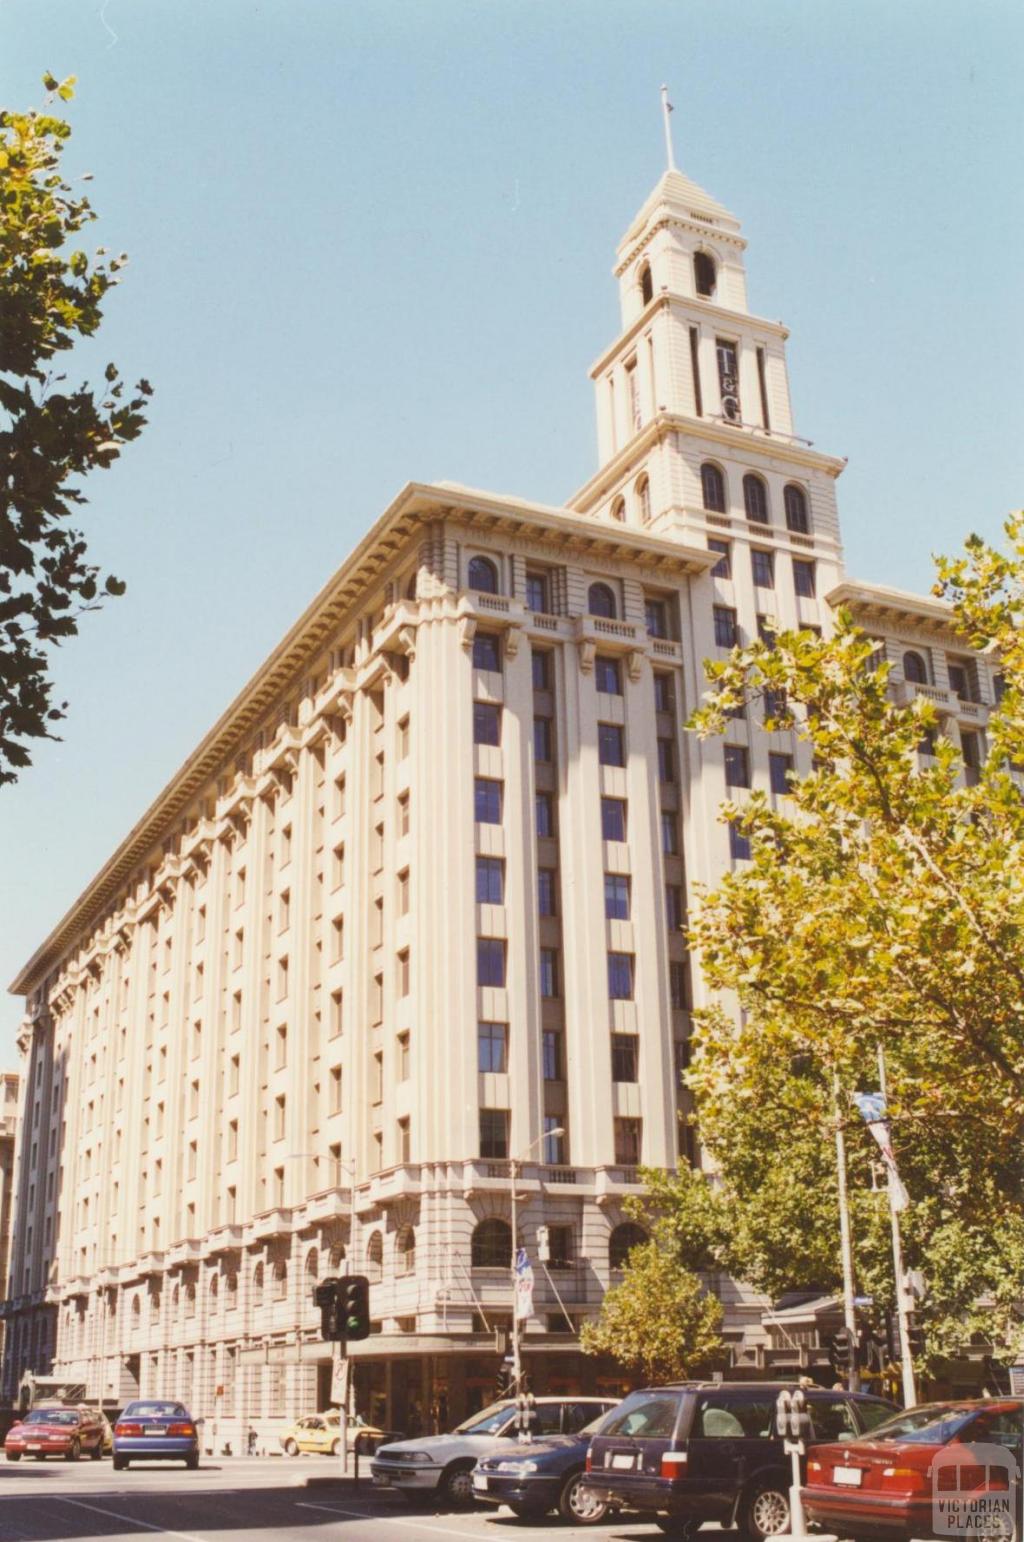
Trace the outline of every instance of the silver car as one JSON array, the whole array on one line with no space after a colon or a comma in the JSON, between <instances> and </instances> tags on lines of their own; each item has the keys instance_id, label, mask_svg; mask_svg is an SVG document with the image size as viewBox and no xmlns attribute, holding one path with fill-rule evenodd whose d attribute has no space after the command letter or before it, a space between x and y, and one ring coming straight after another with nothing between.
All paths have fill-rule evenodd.
<instances>
[{"instance_id":1,"label":"silver car","mask_svg":"<svg viewBox=\"0 0 1024 1542\"><path fill-rule=\"evenodd\" d=\"M506 1400L493 1404L464 1422L453 1433L406 1440L379 1447L370 1465L375 1485L389 1486L413 1498L433 1493L457 1508L473 1503L472 1471L478 1459L504 1447L519 1436L516 1401ZM579 1396L537 1397L530 1432L535 1440L559 1433L576 1434L596 1417L616 1406L616 1400Z\"/></svg>"}]
</instances>

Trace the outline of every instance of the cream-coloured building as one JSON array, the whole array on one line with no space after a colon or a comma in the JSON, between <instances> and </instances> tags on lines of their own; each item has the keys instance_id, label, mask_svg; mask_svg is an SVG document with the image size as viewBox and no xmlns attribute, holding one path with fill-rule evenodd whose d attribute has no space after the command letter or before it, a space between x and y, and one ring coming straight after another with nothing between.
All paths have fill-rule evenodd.
<instances>
[{"instance_id":1,"label":"cream-coloured building","mask_svg":"<svg viewBox=\"0 0 1024 1542\"><path fill-rule=\"evenodd\" d=\"M400 1429L455 1418L492 1395L510 1309L510 1157L522 1158L520 1231L537 1269L536 1314L525 1333L525 1364L538 1391L618 1387L616 1369L581 1357L576 1338L634 1239L621 1210L643 1164L701 1160L681 1115L690 1010L704 989L689 973L680 927L691 882L711 883L743 854L717 815L724 796L751 785L780 791L800 753L792 737L735 719L725 743L699 743L681 729L702 688L702 665L768 619L828 629L831 603L843 598L890 649L901 690L922 689L938 703L949 732L975 734L979 758L993 685L982 662L956 653L943 605L844 579L835 493L843 462L802 440L792 422L783 325L749 312L739 222L678 170L663 175L617 249L621 330L593 367L601 452L598 472L566 505L540 505L452 484L406 486L177 773L13 983L25 995L24 1094L3 1390L10 1397L22 1370L57 1368L115 1406L137 1391L186 1397L214 1450L235 1449L331 1397L333 1374L310 1295L315 1280L340 1270L369 1274L377 1333L352 1349L359 1409ZM738 1338L760 1313L730 1288L730 1332ZM537 1227L547 1226L551 1259L537 1260Z\"/></svg>"}]
</instances>

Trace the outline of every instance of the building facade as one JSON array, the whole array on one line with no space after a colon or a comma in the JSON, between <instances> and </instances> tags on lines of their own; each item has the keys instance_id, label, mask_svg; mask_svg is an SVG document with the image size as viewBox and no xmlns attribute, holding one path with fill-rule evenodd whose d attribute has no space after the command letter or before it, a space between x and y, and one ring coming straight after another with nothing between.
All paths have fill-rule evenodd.
<instances>
[{"instance_id":1,"label":"building facade","mask_svg":"<svg viewBox=\"0 0 1024 1542\"><path fill-rule=\"evenodd\" d=\"M983 663L954 648L945 606L845 579L834 490L844 463L800 439L792 422L783 327L748 311L741 227L721 205L673 169L646 201L616 253L622 328L594 368L601 468L565 506L538 505L450 484L408 484L181 768L13 984L28 1002L21 1042L25 1082L2 1391L10 1398L24 1368L82 1378L111 1407L138 1393L185 1397L214 1451L237 1450L338 1395L342 1379L319 1335L312 1284L344 1269L369 1275L376 1332L351 1352L358 1409L396 1429L449 1423L492 1396L510 1316L512 1158L522 1238L537 1268L536 1313L525 1331L524 1362L536 1390L618 1390L617 1370L578 1353L579 1322L595 1312L636 1235L622 1209L644 1165L701 1162L682 1087L692 1006L705 998L680 933L691 883L712 884L744 854L717 809L753 786L784 796L786 770L804 766L796 737L734 719L723 742L698 743L682 726L702 692L702 663L775 621L827 630L834 603L846 602L891 652L897 688L935 699L949 733L975 736L979 762L993 684ZM760 1304L725 1283L732 1338L757 1329ZM547 1228L549 1258L538 1259L538 1227Z\"/></svg>"}]
</instances>

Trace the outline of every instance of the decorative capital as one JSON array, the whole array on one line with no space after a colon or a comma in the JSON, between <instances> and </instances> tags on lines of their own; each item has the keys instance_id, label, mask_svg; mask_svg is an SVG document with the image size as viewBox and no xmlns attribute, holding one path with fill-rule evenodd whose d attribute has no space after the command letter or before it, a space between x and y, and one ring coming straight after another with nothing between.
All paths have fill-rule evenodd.
<instances>
[{"instance_id":1,"label":"decorative capital","mask_svg":"<svg viewBox=\"0 0 1024 1542\"><path fill-rule=\"evenodd\" d=\"M645 658L645 654L638 650L631 650L627 656L627 672L631 681L636 682L641 678Z\"/></svg>"},{"instance_id":2,"label":"decorative capital","mask_svg":"<svg viewBox=\"0 0 1024 1542\"><path fill-rule=\"evenodd\" d=\"M475 634L477 625L476 618L470 615L462 615L458 620L458 629L460 645L467 651L471 648Z\"/></svg>"},{"instance_id":3,"label":"decorative capital","mask_svg":"<svg viewBox=\"0 0 1024 1542\"><path fill-rule=\"evenodd\" d=\"M580 639L577 644L581 672L586 674L592 671L594 664L596 652L596 643L589 639Z\"/></svg>"},{"instance_id":4,"label":"decorative capital","mask_svg":"<svg viewBox=\"0 0 1024 1542\"><path fill-rule=\"evenodd\" d=\"M514 625L507 628L504 635L504 647L506 655L510 658L515 658L524 636L523 628Z\"/></svg>"}]
</instances>

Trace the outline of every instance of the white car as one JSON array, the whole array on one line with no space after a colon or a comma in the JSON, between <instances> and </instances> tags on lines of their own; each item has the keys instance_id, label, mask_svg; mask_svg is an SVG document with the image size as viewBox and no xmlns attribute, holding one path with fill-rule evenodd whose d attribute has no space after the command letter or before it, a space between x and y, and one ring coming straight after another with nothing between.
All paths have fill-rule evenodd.
<instances>
[{"instance_id":1,"label":"white car","mask_svg":"<svg viewBox=\"0 0 1024 1542\"><path fill-rule=\"evenodd\" d=\"M374 1484L389 1486L412 1497L433 1493L459 1508L473 1503L472 1471L478 1459L518 1438L517 1406L515 1400L503 1400L472 1416L450 1434L404 1440L379 1447L370 1465ZM597 1417L617 1405L615 1400L581 1396L541 1397L536 1398L531 1433L536 1440L558 1433L575 1434Z\"/></svg>"}]
</instances>

